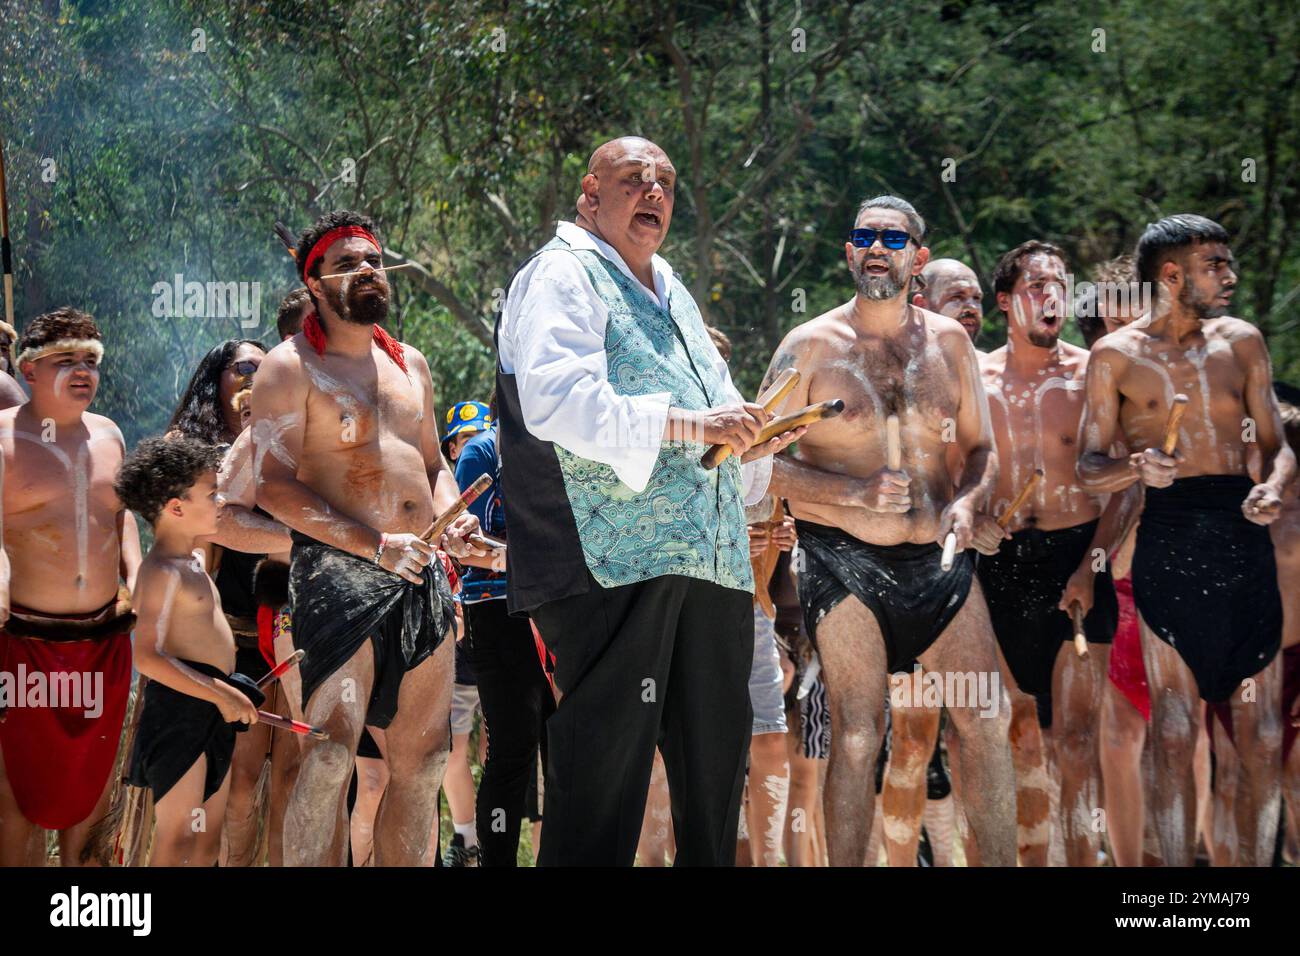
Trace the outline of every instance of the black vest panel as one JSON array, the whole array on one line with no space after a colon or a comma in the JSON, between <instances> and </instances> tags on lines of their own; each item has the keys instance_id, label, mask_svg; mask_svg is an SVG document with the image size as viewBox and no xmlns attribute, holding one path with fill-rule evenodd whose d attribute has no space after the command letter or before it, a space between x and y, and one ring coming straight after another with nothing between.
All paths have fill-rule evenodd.
<instances>
[{"instance_id":1,"label":"black vest panel","mask_svg":"<svg viewBox=\"0 0 1300 956\"><path fill-rule=\"evenodd\" d=\"M505 373L498 358L496 379L498 410L498 432L502 496L508 510L507 585L507 607L511 614L524 614L545 603L587 592L590 588L589 574L558 459L552 443L539 440L528 431L522 412L515 375ZM494 327L494 342L499 347L499 333L504 304Z\"/></svg>"}]
</instances>

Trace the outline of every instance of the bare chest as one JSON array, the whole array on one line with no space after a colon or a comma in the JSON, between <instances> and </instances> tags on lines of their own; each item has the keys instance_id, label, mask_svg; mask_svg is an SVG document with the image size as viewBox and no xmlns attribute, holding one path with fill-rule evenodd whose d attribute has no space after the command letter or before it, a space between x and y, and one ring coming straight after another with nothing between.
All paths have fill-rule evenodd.
<instances>
[{"instance_id":1,"label":"bare chest","mask_svg":"<svg viewBox=\"0 0 1300 956\"><path fill-rule=\"evenodd\" d=\"M391 369L381 367L365 376L350 375L325 367L307 369L311 385L307 403L308 420L304 438L304 448L309 451L345 451L361 449L391 439L418 446L423 419L423 397L421 388L414 376L407 377L394 365Z\"/></svg>"},{"instance_id":2,"label":"bare chest","mask_svg":"<svg viewBox=\"0 0 1300 956\"><path fill-rule=\"evenodd\" d=\"M21 515L52 510L65 515L70 525L76 516L100 513L115 514L119 507L112 483L121 460L121 451L113 441L92 441L65 445L41 441L40 437L16 433L4 438L5 467L3 495L6 521L12 523Z\"/></svg>"},{"instance_id":3,"label":"bare chest","mask_svg":"<svg viewBox=\"0 0 1300 956\"><path fill-rule=\"evenodd\" d=\"M959 386L957 376L942 352L932 341L918 348L905 349L891 343L879 343L843 349L816 369L809 388L809 401L815 402L838 398L845 402L845 411L840 417L822 426L825 435L837 434L845 440L864 434L881 435L886 417L896 414L913 432L933 431L937 435L942 431L944 421L955 417L959 404Z\"/></svg>"}]
</instances>

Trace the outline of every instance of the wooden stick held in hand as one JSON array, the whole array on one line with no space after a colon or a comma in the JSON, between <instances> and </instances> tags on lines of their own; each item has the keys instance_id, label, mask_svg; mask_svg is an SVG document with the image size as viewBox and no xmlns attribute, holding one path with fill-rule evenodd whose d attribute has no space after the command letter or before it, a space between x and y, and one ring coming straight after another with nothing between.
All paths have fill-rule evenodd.
<instances>
[{"instance_id":1,"label":"wooden stick held in hand","mask_svg":"<svg viewBox=\"0 0 1300 956\"><path fill-rule=\"evenodd\" d=\"M1082 607L1076 600L1070 604L1070 612L1073 625L1073 641L1076 653L1080 659L1089 657L1088 644L1084 627L1084 617Z\"/></svg>"},{"instance_id":2,"label":"wooden stick held in hand","mask_svg":"<svg viewBox=\"0 0 1300 956\"><path fill-rule=\"evenodd\" d=\"M285 730L298 735L310 736L316 739L329 740L329 733L321 729L300 721L282 717L259 709L258 714L258 721L271 727Z\"/></svg>"},{"instance_id":3,"label":"wooden stick held in hand","mask_svg":"<svg viewBox=\"0 0 1300 956\"><path fill-rule=\"evenodd\" d=\"M1004 529L1008 528L1014 514L1028 499L1039 481L1044 477L1043 469L1036 469L1014 500L997 520L998 525Z\"/></svg>"},{"instance_id":4,"label":"wooden stick held in hand","mask_svg":"<svg viewBox=\"0 0 1300 956\"><path fill-rule=\"evenodd\" d=\"M951 531L945 537L941 559L941 569L946 572L951 570L953 566L955 558L957 539L955 532Z\"/></svg>"},{"instance_id":5,"label":"wooden stick held in hand","mask_svg":"<svg viewBox=\"0 0 1300 956\"><path fill-rule=\"evenodd\" d=\"M437 518L421 536L421 539L428 543L433 543L456 518L460 516L477 497L491 487L492 479L490 475L483 474L457 498L456 502Z\"/></svg>"},{"instance_id":6,"label":"wooden stick held in hand","mask_svg":"<svg viewBox=\"0 0 1300 956\"><path fill-rule=\"evenodd\" d=\"M901 459L901 445L900 422L897 414L890 414L886 419L886 436L887 468L893 471L900 471L902 466Z\"/></svg>"},{"instance_id":7,"label":"wooden stick held in hand","mask_svg":"<svg viewBox=\"0 0 1300 956\"><path fill-rule=\"evenodd\" d=\"M1180 423L1189 400L1187 395L1179 393L1174 395L1165 430L1162 450L1165 455L1172 455L1177 444Z\"/></svg>"},{"instance_id":8,"label":"wooden stick held in hand","mask_svg":"<svg viewBox=\"0 0 1300 956\"><path fill-rule=\"evenodd\" d=\"M306 655L306 649L298 648L294 653L274 667L256 682L256 688L261 689L280 679L290 669L300 663Z\"/></svg>"},{"instance_id":9,"label":"wooden stick held in hand","mask_svg":"<svg viewBox=\"0 0 1300 956\"><path fill-rule=\"evenodd\" d=\"M795 368L791 367L784 370L765 392L759 395L757 401L769 413L773 412L800 380L800 374ZM707 469L714 468L733 455L734 451L730 445L724 443L713 445L701 459L701 465Z\"/></svg>"},{"instance_id":10,"label":"wooden stick held in hand","mask_svg":"<svg viewBox=\"0 0 1300 956\"><path fill-rule=\"evenodd\" d=\"M755 444L762 444L788 431L838 416L845 408L842 400L836 399L810 405L798 411L773 420L762 429Z\"/></svg>"}]
</instances>

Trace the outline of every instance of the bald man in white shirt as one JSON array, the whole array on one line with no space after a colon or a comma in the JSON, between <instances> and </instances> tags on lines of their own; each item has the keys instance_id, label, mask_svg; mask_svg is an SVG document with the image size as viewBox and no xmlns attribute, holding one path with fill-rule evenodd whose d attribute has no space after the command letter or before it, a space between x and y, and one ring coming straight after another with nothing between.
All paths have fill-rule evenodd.
<instances>
[{"instance_id":1,"label":"bald man in white shirt","mask_svg":"<svg viewBox=\"0 0 1300 956\"><path fill-rule=\"evenodd\" d=\"M559 222L555 238L523 265L512 281L497 329L502 481L509 508L508 603L511 613L530 613L555 660L555 682L562 700L547 726L549 755L541 865L632 865L656 746L664 753L680 864L721 865L734 862L740 795L751 725L748 682L753 647L752 586L743 502L761 499L770 473L770 454L799 437L801 429L753 448L768 413L740 397L689 293L658 253L671 221L676 172L665 152L645 139L627 136L597 148L583 179L576 223ZM746 467L733 458L714 469L702 468L700 456L711 443L729 443Z\"/></svg>"}]
</instances>

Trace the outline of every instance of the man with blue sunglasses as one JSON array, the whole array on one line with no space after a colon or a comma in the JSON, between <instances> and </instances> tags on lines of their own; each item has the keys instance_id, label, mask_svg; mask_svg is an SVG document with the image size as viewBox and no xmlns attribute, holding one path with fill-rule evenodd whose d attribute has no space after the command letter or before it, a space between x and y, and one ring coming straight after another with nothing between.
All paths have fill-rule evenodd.
<instances>
[{"instance_id":1,"label":"man with blue sunglasses","mask_svg":"<svg viewBox=\"0 0 1300 956\"><path fill-rule=\"evenodd\" d=\"M827 839L831 865L863 865L873 816L873 772L883 729L885 691L939 678L960 745L959 772L980 863L1014 866L1016 845L1013 773L993 636L969 551L974 523L997 476L988 405L971 339L959 323L909 304L910 285L929 260L922 219L908 202L890 195L864 201L844 249L856 290L854 299L790 331L770 365L768 382L792 365L802 373L789 407L842 398L845 412L802 437L795 453L776 458L771 491L788 498L801 538L800 593L806 627L819 652L834 726L826 787ZM957 557L945 570L939 545L951 531L956 537ZM891 463L888 451L896 417L901 461ZM948 459L953 443L962 468L956 478ZM925 774L916 783L924 798Z\"/></svg>"}]
</instances>

